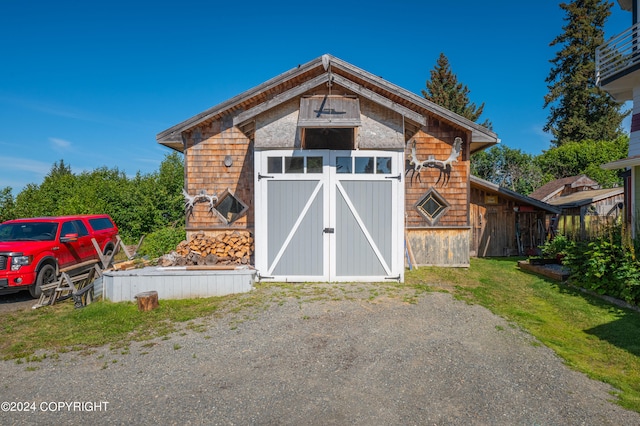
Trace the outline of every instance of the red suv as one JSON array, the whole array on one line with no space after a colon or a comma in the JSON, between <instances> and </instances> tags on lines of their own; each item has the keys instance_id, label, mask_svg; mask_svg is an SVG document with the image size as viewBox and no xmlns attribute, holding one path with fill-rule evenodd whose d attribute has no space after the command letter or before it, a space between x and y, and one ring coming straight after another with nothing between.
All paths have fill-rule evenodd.
<instances>
[{"instance_id":1,"label":"red suv","mask_svg":"<svg viewBox=\"0 0 640 426\"><path fill-rule=\"evenodd\" d=\"M116 246L117 227L108 215L78 215L72 216L34 218L10 220L0 224L0 294L13 292L23 289L28 289L34 298L40 297L42 285L53 281L56 277L58 269L70 266L94 259L100 258L91 240L95 239L104 255L112 252Z\"/></svg>"}]
</instances>

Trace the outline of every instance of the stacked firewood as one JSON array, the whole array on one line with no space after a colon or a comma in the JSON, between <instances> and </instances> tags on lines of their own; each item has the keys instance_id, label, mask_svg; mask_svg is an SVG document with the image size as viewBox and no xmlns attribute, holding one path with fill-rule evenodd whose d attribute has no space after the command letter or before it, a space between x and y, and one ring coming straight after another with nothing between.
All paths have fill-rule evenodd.
<instances>
[{"instance_id":1,"label":"stacked firewood","mask_svg":"<svg viewBox=\"0 0 640 426\"><path fill-rule=\"evenodd\" d=\"M186 240L178 244L175 251L162 257L159 262L161 266L211 265L230 265L251 264L251 256L254 251L254 240L249 231L237 230L232 231L223 231L214 235L206 235L202 232L194 234L188 241Z\"/></svg>"}]
</instances>

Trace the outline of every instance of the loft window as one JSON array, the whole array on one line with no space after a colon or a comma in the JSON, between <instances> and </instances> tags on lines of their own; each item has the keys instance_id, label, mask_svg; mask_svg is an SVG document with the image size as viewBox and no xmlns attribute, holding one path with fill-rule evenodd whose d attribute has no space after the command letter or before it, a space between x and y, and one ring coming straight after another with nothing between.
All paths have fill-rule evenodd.
<instances>
[{"instance_id":1,"label":"loft window","mask_svg":"<svg viewBox=\"0 0 640 426\"><path fill-rule=\"evenodd\" d=\"M303 134L303 145L304 149L319 149L342 150L354 150L354 128L305 128Z\"/></svg>"},{"instance_id":2,"label":"loft window","mask_svg":"<svg viewBox=\"0 0 640 426\"><path fill-rule=\"evenodd\" d=\"M450 207L450 206L442 196L432 187L418 202L415 206L417 210L427 221L430 225L434 225L444 214Z\"/></svg>"},{"instance_id":3,"label":"loft window","mask_svg":"<svg viewBox=\"0 0 640 426\"><path fill-rule=\"evenodd\" d=\"M215 207L215 209L221 218L226 221L227 224L231 224L240 217L248 210L248 206L245 204L230 191L227 189L220 197L218 202Z\"/></svg>"}]
</instances>

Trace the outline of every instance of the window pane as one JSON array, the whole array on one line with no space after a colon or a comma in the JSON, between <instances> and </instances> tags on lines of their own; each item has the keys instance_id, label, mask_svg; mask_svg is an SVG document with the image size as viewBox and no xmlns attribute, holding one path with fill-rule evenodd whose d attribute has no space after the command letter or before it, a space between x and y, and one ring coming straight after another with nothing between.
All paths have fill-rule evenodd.
<instances>
[{"instance_id":1,"label":"window pane","mask_svg":"<svg viewBox=\"0 0 640 426\"><path fill-rule=\"evenodd\" d=\"M355 157L355 174L370 174L374 173L374 157Z\"/></svg>"},{"instance_id":2,"label":"window pane","mask_svg":"<svg viewBox=\"0 0 640 426\"><path fill-rule=\"evenodd\" d=\"M352 173L352 157L336 157L336 173Z\"/></svg>"},{"instance_id":3,"label":"window pane","mask_svg":"<svg viewBox=\"0 0 640 426\"><path fill-rule=\"evenodd\" d=\"M62 226L61 235L74 234L78 233L77 232L77 231L73 223L74 222L69 221L68 222L64 222Z\"/></svg>"},{"instance_id":4,"label":"window pane","mask_svg":"<svg viewBox=\"0 0 640 426\"><path fill-rule=\"evenodd\" d=\"M304 157L285 157L285 173L304 173Z\"/></svg>"},{"instance_id":5,"label":"window pane","mask_svg":"<svg viewBox=\"0 0 640 426\"><path fill-rule=\"evenodd\" d=\"M381 174L390 174L391 172L391 157L378 157L376 160L376 173Z\"/></svg>"},{"instance_id":6,"label":"window pane","mask_svg":"<svg viewBox=\"0 0 640 426\"><path fill-rule=\"evenodd\" d=\"M108 229L110 229L114 227L113 223L107 218L91 218L93 219L89 219L89 222L94 231L98 231Z\"/></svg>"},{"instance_id":7,"label":"window pane","mask_svg":"<svg viewBox=\"0 0 640 426\"><path fill-rule=\"evenodd\" d=\"M307 157L307 173L322 173L323 171L323 157Z\"/></svg>"},{"instance_id":8,"label":"window pane","mask_svg":"<svg viewBox=\"0 0 640 426\"><path fill-rule=\"evenodd\" d=\"M245 214L249 207L240 199L227 189L223 192L214 208L227 223L230 224Z\"/></svg>"},{"instance_id":9,"label":"window pane","mask_svg":"<svg viewBox=\"0 0 640 426\"><path fill-rule=\"evenodd\" d=\"M449 206L443 197L434 190L430 189L418 203L416 207L418 211L431 225L435 224L442 215L448 210Z\"/></svg>"},{"instance_id":10,"label":"window pane","mask_svg":"<svg viewBox=\"0 0 640 426\"><path fill-rule=\"evenodd\" d=\"M75 220L76 228L77 226L79 236L85 236L89 235L87 228L81 220Z\"/></svg>"},{"instance_id":11,"label":"window pane","mask_svg":"<svg viewBox=\"0 0 640 426\"><path fill-rule=\"evenodd\" d=\"M273 173L277 174L282 173L282 158L280 157L268 157L268 173Z\"/></svg>"},{"instance_id":12,"label":"window pane","mask_svg":"<svg viewBox=\"0 0 640 426\"><path fill-rule=\"evenodd\" d=\"M227 193L222 199L215 207L222 216L226 219L228 223L231 223L237 219L246 209L246 205L245 205L231 193Z\"/></svg>"}]
</instances>

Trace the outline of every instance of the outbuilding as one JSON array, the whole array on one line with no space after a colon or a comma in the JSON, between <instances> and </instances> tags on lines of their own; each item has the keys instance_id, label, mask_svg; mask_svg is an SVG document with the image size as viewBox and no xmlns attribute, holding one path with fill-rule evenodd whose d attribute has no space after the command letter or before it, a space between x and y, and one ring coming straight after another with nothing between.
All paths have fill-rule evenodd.
<instances>
[{"instance_id":1,"label":"outbuilding","mask_svg":"<svg viewBox=\"0 0 640 426\"><path fill-rule=\"evenodd\" d=\"M548 224L550 218L559 215L562 209L546 203L492 183L472 175L471 180L471 195L470 218L472 230L471 249L471 256L484 257L489 257L537 254L539 248L549 237L550 230Z\"/></svg>"},{"instance_id":2,"label":"outbuilding","mask_svg":"<svg viewBox=\"0 0 640 426\"><path fill-rule=\"evenodd\" d=\"M550 227L555 231L575 237L586 238L600 233L604 227L610 225L619 219L625 217L625 192L624 187L603 188L597 182L583 174L578 176L566 177L549 182L530 194L531 197L552 205L560 210L559 214L551 218Z\"/></svg>"},{"instance_id":3,"label":"outbuilding","mask_svg":"<svg viewBox=\"0 0 640 426\"><path fill-rule=\"evenodd\" d=\"M185 154L185 173L186 225L188 234L202 232L213 235L231 230L248 230L255 235L255 265L260 280L297 281L342 281L403 280L406 258L420 265L468 266L471 231L469 219L470 180L470 154L499 142L494 132L372 74L330 55L323 55L188 119L158 134L158 142Z\"/></svg>"}]
</instances>

